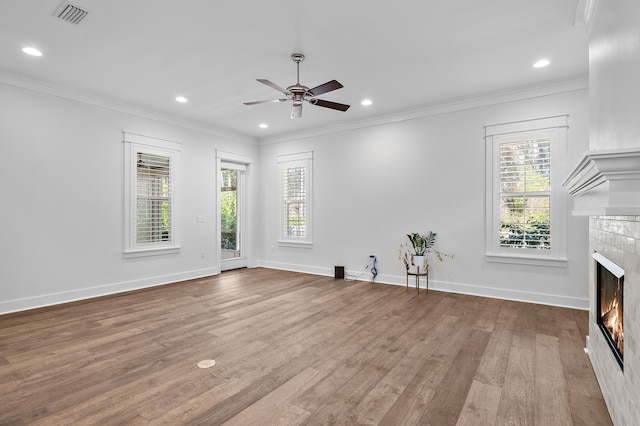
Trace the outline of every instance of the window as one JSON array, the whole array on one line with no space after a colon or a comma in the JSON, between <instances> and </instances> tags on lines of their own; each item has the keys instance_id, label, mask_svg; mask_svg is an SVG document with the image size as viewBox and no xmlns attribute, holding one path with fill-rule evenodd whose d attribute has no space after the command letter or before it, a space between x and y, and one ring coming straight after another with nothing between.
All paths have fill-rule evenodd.
<instances>
[{"instance_id":1,"label":"window","mask_svg":"<svg viewBox=\"0 0 640 426\"><path fill-rule=\"evenodd\" d=\"M512 142L504 142L499 144L499 188L500 207L499 211L500 229L500 246L547 250L551 248L550 231L550 202L551 198L550 177L550 139L539 139L523 140Z\"/></svg>"},{"instance_id":2,"label":"window","mask_svg":"<svg viewBox=\"0 0 640 426\"><path fill-rule=\"evenodd\" d=\"M179 244L177 221L177 199L176 195L180 144L130 133L124 133L125 157L125 256L130 257L177 252Z\"/></svg>"},{"instance_id":3,"label":"window","mask_svg":"<svg viewBox=\"0 0 640 426\"><path fill-rule=\"evenodd\" d=\"M313 152L278 156L278 165L280 186L279 231L278 241L282 243L305 244L312 244L312 204L311 189Z\"/></svg>"},{"instance_id":4,"label":"window","mask_svg":"<svg viewBox=\"0 0 640 426\"><path fill-rule=\"evenodd\" d=\"M221 169L221 187L220 206L221 226L221 249L231 251L235 253L239 253L238 216L238 178L239 170L228 168Z\"/></svg>"},{"instance_id":5,"label":"window","mask_svg":"<svg viewBox=\"0 0 640 426\"><path fill-rule=\"evenodd\" d=\"M548 118L496 125L486 127L487 191L487 221L486 242L487 260L492 261L550 266L566 266L566 195L559 186L565 173L566 115Z\"/></svg>"}]
</instances>

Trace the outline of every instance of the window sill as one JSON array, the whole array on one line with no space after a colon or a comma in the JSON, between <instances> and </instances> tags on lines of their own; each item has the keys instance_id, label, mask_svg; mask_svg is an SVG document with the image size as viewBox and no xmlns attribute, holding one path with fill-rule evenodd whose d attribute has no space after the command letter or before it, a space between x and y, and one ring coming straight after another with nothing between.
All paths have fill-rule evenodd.
<instances>
[{"instance_id":1,"label":"window sill","mask_svg":"<svg viewBox=\"0 0 640 426\"><path fill-rule=\"evenodd\" d=\"M173 246L171 247L154 248L142 249L128 250L123 253L123 258L135 258L155 256L164 255L169 255L176 254L180 252L180 246Z\"/></svg>"},{"instance_id":2,"label":"window sill","mask_svg":"<svg viewBox=\"0 0 640 426\"><path fill-rule=\"evenodd\" d=\"M487 262L517 264L534 266L555 267L565 268L568 267L568 259L566 258L545 256L538 256L514 254L496 253L486 253L485 258Z\"/></svg>"},{"instance_id":3,"label":"window sill","mask_svg":"<svg viewBox=\"0 0 640 426\"><path fill-rule=\"evenodd\" d=\"M278 242L278 246L283 247L307 248L313 248L313 243L311 242L301 241L283 240L279 240Z\"/></svg>"}]
</instances>

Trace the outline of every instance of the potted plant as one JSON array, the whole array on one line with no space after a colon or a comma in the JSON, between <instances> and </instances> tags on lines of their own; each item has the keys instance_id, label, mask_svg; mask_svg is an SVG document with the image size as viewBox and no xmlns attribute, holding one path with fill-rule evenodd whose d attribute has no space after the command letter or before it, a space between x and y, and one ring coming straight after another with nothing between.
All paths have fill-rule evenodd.
<instances>
[{"instance_id":1,"label":"potted plant","mask_svg":"<svg viewBox=\"0 0 640 426\"><path fill-rule=\"evenodd\" d=\"M453 257L453 256L436 250L434 246L437 234L431 231L425 234L413 233L407 235L409 243L402 243L399 252L399 258L405 265L407 271L416 272L419 266L423 272L427 271L429 267L427 256L430 253L434 253L437 259L441 261L446 257Z\"/></svg>"}]
</instances>

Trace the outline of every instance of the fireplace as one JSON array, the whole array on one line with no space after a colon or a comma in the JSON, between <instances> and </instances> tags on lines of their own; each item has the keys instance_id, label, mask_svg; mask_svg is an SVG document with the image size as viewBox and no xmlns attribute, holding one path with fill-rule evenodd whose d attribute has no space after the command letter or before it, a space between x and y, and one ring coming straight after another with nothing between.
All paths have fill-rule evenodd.
<instances>
[{"instance_id":1,"label":"fireplace","mask_svg":"<svg viewBox=\"0 0 640 426\"><path fill-rule=\"evenodd\" d=\"M623 368L624 344L623 303L624 277L624 270L620 267L597 252L592 255L596 262L596 270L597 313L596 318L598 326L604 335L620 367Z\"/></svg>"}]
</instances>

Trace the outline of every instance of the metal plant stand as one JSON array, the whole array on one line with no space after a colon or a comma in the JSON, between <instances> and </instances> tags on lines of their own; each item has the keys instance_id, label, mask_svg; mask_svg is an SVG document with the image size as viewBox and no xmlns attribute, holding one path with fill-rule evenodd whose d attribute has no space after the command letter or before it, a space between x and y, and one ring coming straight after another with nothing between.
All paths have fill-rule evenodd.
<instances>
[{"instance_id":1,"label":"metal plant stand","mask_svg":"<svg viewBox=\"0 0 640 426\"><path fill-rule=\"evenodd\" d=\"M416 272L410 272L408 268L407 270L406 281L406 287L408 292L409 284L409 276L415 276L416 284L416 289L419 295L419 291L420 277L423 276L426 278L426 291L428 292L429 279L428 274L428 268L422 272L420 266L416 266Z\"/></svg>"}]
</instances>

